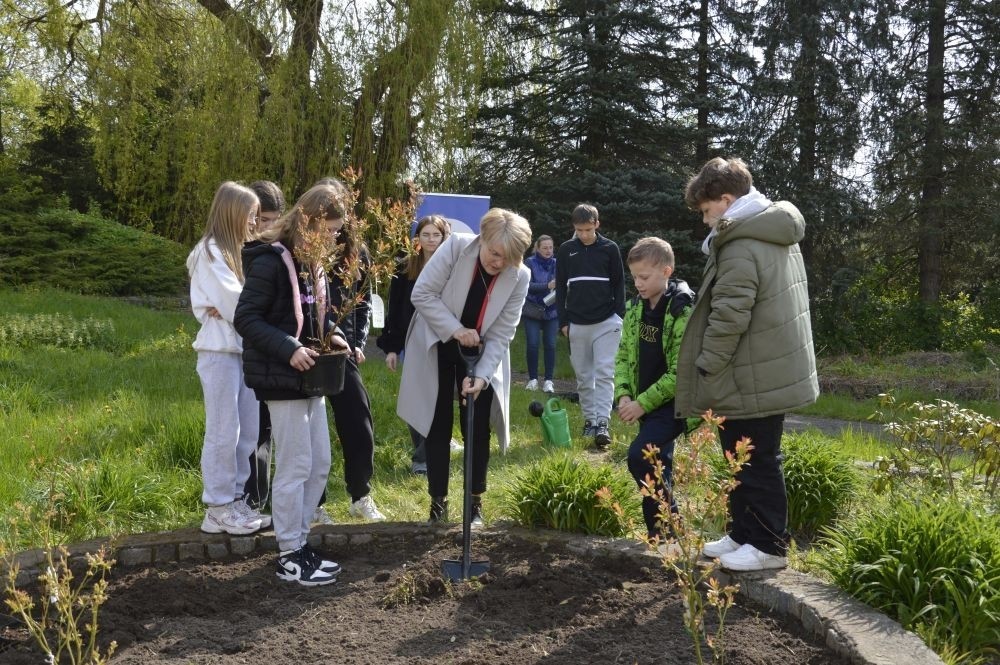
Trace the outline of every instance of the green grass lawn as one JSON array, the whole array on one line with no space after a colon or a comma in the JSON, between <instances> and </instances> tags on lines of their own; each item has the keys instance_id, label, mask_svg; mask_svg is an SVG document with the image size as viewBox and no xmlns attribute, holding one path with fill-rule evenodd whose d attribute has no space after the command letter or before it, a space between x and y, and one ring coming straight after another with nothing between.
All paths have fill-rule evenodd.
<instances>
[{"instance_id":1,"label":"green grass lawn","mask_svg":"<svg viewBox=\"0 0 1000 665\"><path fill-rule=\"evenodd\" d=\"M203 404L191 343L197 326L190 313L151 310L108 298L74 295L54 290L2 291L4 310L0 317L0 370L0 541L23 547L40 543L39 524L53 523L58 539L76 541L95 536L197 525L201 519L199 459L203 430ZM394 520L425 520L428 509L425 480L409 473L410 442L406 426L394 415L399 375L388 371L375 353L361 369L371 395L376 431L376 466L373 495L382 510ZM499 494L525 464L550 454L542 443L539 422L528 414L528 403L542 396L515 386L511 393L512 447L505 457L494 447L489 478L491 490L483 507L487 520L499 518ZM337 521L350 521L342 479L343 462L334 432L334 461L326 506ZM817 405L804 411L818 415L862 419L872 412L868 404L855 408L851 399L825 395ZM884 452L884 445L859 433L834 442L859 459L871 459ZM636 428L613 421L614 443L608 458L625 475L624 456ZM74 331L86 325L104 330L105 339L84 346L74 345ZM514 371L525 371L523 333L519 332L511 351ZM572 379L565 341L560 338L557 378ZM461 491L461 458L453 457L451 492L457 497ZM573 435L583 426L577 406L567 403ZM57 345L36 343L48 338L55 321L62 330ZM573 453L585 457L586 441L576 439ZM37 314L57 315L49 318L26 319ZM51 520L39 519L49 511Z\"/></svg>"},{"instance_id":2,"label":"green grass lawn","mask_svg":"<svg viewBox=\"0 0 1000 665\"><path fill-rule=\"evenodd\" d=\"M57 314L62 325L70 329L94 322L113 325L114 348L61 348L28 340L46 338L45 319L17 332L24 341L0 345L0 469L0 541L21 548L39 544L41 516L50 511L56 539L74 541L101 535L198 525L201 519L199 458L203 431L202 395L195 367L196 355L191 346L197 325L188 312L156 311L105 298L74 295L54 290L3 291L5 310L0 317L0 332L28 314ZM372 494L383 511L393 520L425 520L429 509L425 479L409 473L410 439L405 425L394 415L399 375L388 371L378 355L361 366L371 397L376 428L376 467ZM495 497L519 468L550 453L542 444L539 422L528 414L528 403L542 394L512 390L512 447L505 457L494 448L489 479ZM326 507L337 521L350 521L342 479L343 461L334 431L334 459ZM621 459L632 428L618 424L613 455ZM452 466L452 494L461 496L461 456L455 455ZM511 351L516 370L525 368L522 334ZM487 519L498 518L499 503L488 496L483 508ZM577 433L582 425L578 412L570 405L571 428ZM563 354L559 377L566 377L570 365ZM583 455L584 442L580 441L576 451Z\"/></svg>"}]
</instances>

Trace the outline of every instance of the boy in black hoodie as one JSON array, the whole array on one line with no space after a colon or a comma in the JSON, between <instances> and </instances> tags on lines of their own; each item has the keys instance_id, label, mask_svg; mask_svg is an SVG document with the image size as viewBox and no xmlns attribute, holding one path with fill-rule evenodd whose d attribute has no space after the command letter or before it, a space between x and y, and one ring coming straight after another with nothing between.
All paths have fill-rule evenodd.
<instances>
[{"instance_id":1,"label":"boy in black hoodie","mask_svg":"<svg viewBox=\"0 0 1000 665\"><path fill-rule=\"evenodd\" d=\"M585 421L583 435L594 437L594 445L602 449L611 443L609 423L614 393L614 358L620 341L625 310L624 269L619 248L614 242L596 233L600 225L597 208L588 204L580 204L571 213L575 237L559 246L556 265L556 298L561 333L569 339L571 363L575 372L581 408Z\"/></svg>"}]
</instances>

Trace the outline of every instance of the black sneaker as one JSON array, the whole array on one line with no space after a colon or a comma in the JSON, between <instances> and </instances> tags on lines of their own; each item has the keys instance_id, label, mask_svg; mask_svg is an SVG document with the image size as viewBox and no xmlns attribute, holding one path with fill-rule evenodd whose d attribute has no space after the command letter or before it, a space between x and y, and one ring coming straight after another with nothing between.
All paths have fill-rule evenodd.
<instances>
[{"instance_id":1,"label":"black sneaker","mask_svg":"<svg viewBox=\"0 0 1000 665\"><path fill-rule=\"evenodd\" d=\"M583 428L582 437L593 437L596 432L596 428L590 420L585 420Z\"/></svg>"},{"instance_id":2,"label":"black sneaker","mask_svg":"<svg viewBox=\"0 0 1000 665\"><path fill-rule=\"evenodd\" d=\"M340 565L336 562L323 558L322 554L307 544L302 549L311 560L316 567L334 576L339 575L342 569Z\"/></svg>"},{"instance_id":3,"label":"black sneaker","mask_svg":"<svg viewBox=\"0 0 1000 665\"><path fill-rule=\"evenodd\" d=\"M480 529L484 527L484 521L482 515L482 502L481 497L473 497L471 508L471 520L470 525L472 529Z\"/></svg>"},{"instance_id":4,"label":"black sneaker","mask_svg":"<svg viewBox=\"0 0 1000 665\"><path fill-rule=\"evenodd\" d=\"M447 497L432 497L430 504L430 512L429 523L445 523L448 519L448 502Z\"/></svg>"},{"instance_id":5,"label":"black sneaker","mask_svg":"<svg viewBox=\"0 0 1000 665\"><path fill-rule=\"evenodd\" d=\"M316 586L330 584L336 582L336 576L319 568L304 547L300 549L280 554L277 561L277 577L286 581L293 581L305 586Z\"/></svg>"},{"instance_id":6,"label":"black sneaker","mask_svg":"<svg viewBox=\"0 0 1000 665\"><path fill-rule=\"evenodd\" d=\"M607 448L611 442L608 421L603 419L599 420L594 430L594 444L597 448L602 449Z\"/></svg>"}]
</instances>

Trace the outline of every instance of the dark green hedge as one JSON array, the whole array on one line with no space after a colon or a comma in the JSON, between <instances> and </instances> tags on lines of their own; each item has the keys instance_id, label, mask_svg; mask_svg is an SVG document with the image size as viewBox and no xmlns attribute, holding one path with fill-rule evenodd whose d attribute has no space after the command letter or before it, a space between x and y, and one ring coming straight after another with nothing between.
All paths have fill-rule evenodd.
<instances>
[{"instance_id":1,"label":"dark green hedge","mask_svg":"<svg viewBox=\"0 0 1000 665\"><path fill-rule=\"evenodd\" d=\"M172 241L97 216L64 209L44 209L34 212L0 209L0 283L17 286L40 285L64 289L78 293L117 296L155 295L168 296L185 294L188 282L185 261L188 249Z\"/></svg>"}]
</instances>

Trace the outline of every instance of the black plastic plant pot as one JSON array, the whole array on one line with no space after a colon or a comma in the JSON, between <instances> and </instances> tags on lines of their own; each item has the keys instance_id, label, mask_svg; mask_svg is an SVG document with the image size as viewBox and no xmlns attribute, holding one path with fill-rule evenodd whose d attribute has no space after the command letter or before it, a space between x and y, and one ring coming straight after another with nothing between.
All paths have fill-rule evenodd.
<instances>
[{"instance_id":1,"label":"black plastic plant pot","mask_svg":"<svg viewBox=\"0 0 1000 665\"><path fill-rule=\"evenodd\" d=\"M302 383L301 392L310 397L317 397L337 395L343 390L344 386L347 357L347 353L334 353L336 354L321 355L314 358L315 364L309 369L302 373Z\"/></svg>"}]
</instances>

